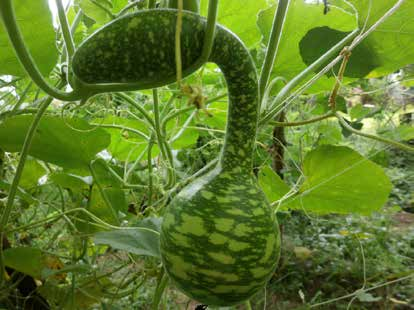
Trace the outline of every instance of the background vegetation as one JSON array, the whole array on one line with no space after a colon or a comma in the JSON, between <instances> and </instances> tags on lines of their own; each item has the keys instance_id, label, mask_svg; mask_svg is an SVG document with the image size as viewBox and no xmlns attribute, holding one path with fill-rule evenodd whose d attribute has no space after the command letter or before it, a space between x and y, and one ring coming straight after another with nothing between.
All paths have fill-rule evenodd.
<instances>
[{"instance_id":1,"label":"background vegetation","mask_svg":"<svg viewBox=\"0 0 414 310\"><path fill-rule=\"evenodd\" d=\"M254 161L255 173L281 224L283 241L282 256L278 269L265 289L251 300L252 309L414 309L414 160L413 156L414 70L414 3L410 1L331 1L328 7L321 1L291 0L289 4L278 49L262 104ZM36 113L47 97L26 74L15 55L4 28L0 22L0 205L3 261L7 269L1 280L0 307L7 309L41 309L49 307L59 309L150 309L161 277L157 235L150 231L159 231L164 208L181 187L210 166L217 158L222 145L227 115L227 89L220 70L208 63L184 81L192 90L184 92L174 84L152 91L102 94L83 104L54 100L44 115L34 136L10 212L7 216L9 194L18 165L24 140ZM14 0L16 15L26 42L41 72L52 85L66 80L64 44L53 2ZM277 1L255 0L220 0L218 21L233 30L249 48L260 73L267 58ZM148 8L147 1L107 0L76 0L66 4L76 46L104 24L125 13ZM357 28L356 34L369 34L352 52L344 70L340 69L342 46L304 75L302 71ZM198 305L169 285L163 295L160 309L193 309ZM201 15L207 15L208 1L201 1ZM288 84L300 76L300 82L290 89ZM336 86L338 91L333 109L332 94Z\"/></svg>"}]
</instances>

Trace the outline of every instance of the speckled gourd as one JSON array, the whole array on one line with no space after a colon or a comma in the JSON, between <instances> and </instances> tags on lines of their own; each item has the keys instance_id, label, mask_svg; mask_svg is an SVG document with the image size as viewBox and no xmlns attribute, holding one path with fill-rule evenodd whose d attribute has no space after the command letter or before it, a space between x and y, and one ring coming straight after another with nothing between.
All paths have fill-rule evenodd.
<instances>
[{"instance_id":1,"label":"speckled gourd","mask_svg":"<svg viewBox=\"0 0 414 310\"><path fill-rule=\"evenodd\" d=\"M216 63L222 71L227 82L229 101L227 128L222 151L217 165L212 171L197 179L183 189L172 201L165 212L160 239L162 261L166 271L177 287L190 297L210 305L233 305L248 299L262 288L269 279L276 268L280 250L279 229L275 218L252 172L252 153L254 148L258 114L257 104L258 96L257 76L254 64L248 51L239 39L227 29L217 25L214 45L209 61ZM99 84L115 84L121 90L153 88L174 82L176 78L175 51L175 31L177 11L165 9L144 11L123 17L102 28L80 46L73 59L73 70L79 83L88 84L90 89ZM206 26L206 19L186 11L183 15L182 44L182 59L184 76L196 71L196 61L201 54Z\"/></svg>"}]
</instances>

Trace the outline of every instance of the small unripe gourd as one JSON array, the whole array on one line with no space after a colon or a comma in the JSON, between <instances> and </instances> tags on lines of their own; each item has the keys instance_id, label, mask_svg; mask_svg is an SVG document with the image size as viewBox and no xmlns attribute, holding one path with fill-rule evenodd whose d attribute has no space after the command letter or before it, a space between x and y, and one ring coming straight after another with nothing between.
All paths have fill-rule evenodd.
<instances>
[{"instance_id":1,"label":"small unripe gourd","mask_svg":"<svg viewBox=\"0 0 414 310\"><path fill-rule=\"evenodd\" d=\"M205 304L223 306L237 304L249 298L263 288L275 270L279 256L280 244L278 224L252 172L252 154L254 148L258 114L258 88L255 67L248 50L235 35L221 26L217 26L210 61L217 64L225 76L229 95L228 119L224 145L217 165L213 170L189 184L174 198L165 211L160 240L161 258L166 271L177 287L189 296ZM80 83L86 84L97 93L104 90L109 83L112 89L125 90L152 88L174 82L176 78L175 49L175 31L177 11L159 9L140 12L123 17L102 28L80 46L73 59L73 71ZM197 70L197 61L201 54L206 26L205 18L184 11L181 40L183 77Z\"/></svg>"}]
</instances>

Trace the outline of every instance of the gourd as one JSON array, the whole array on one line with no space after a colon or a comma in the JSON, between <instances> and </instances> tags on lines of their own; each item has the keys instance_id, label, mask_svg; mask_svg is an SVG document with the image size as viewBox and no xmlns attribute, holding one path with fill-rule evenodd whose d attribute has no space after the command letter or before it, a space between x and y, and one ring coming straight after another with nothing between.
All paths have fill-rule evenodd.
<instances>
[{"instance_id":1,"label":"gourd","mask_svg":"<svg viewBox=\"0 0 414 310\"><path fill-rule=\"evenodd\" d=\"M217 64L223 73L227 83L229 98L227 128L223 146L217 166L211 171L183 188L166 208L160 238L160 251L164 268L177 287L189 296L205 304L221 306L236 304L248 299L262 288L274 272L279 258L280 243L278 224L252 172L252 155L254 147L258 115L258 93L257 76L251 56L241 41L227 29L217 25L212 52L209 60ZM117 84L120 90L152 88L174 82L176 74L175 53L175 31L177 11L165 9L145 11L125 16L109 24L94 34L80 46L73 59L73 71L80 84L97 85ZM182 55L183 77L195 71L197 60L201 54L207 21L198 15L183 11L182 38Z\"/></svg>"},{"instance_id":2,"label":"gourd","mask_svg":"<svg viewBox=\"0 0 414 310\"><path fill-rule=\"evenodd\" d=\"M190 11L195 13L199 13L200 9L200 1L198 0L183 0L183 10L185 10ZM168 8L178 9L178 0L168 0Z\"/></svg>"}]
</instances>

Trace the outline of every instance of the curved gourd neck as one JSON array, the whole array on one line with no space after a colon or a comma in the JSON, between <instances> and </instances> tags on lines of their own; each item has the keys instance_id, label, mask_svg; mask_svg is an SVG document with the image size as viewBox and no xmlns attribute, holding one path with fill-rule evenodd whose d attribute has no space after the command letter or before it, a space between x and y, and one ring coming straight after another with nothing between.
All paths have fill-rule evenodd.
<instances>
[{"instance_id":1,"label":"curved gourd neck","mask_svg":"<svg viewBox=\"0 0 414 310\"><path fill-rule=\"evenodd\" d=\"M240 40L233 34L226 29L220 28L217 32L210 60L218 65L222 72L226 80L229 94L229 102L227 122L225 138L220 160L221 167L225 170L244 171L252 171L252 158L255 145L258 116L258 79L254 63L249 52Z\"/></svg>"},{"instance_id":2,"label":"curved gourd neck","mask_svg":"<svg viewBox=\"0 0 414 310\"><path fill-rule=\"evenodd\" d=\"M160 10L156 9L131 14L114 21L102 28L81 44L74 56L72 63L73 71L84 89L89 90L92 94L108 91L121 91L145 89L159 87L174 82L176 78L175 49L175 31L177 14L176 10ZM258 114L258 80L256 70L252 59L248 51L241 41L230 31L218 25L216 29L214 43L209 60L217 64L223 73L227 83L229 98L227 125L223 148L220 158L220 166L225 170L244 171L252 169L252 157L256 134ZM206 29L206 20L198 15L190 12L183 12L183 21L181 39L183 77L188 76L200 67L199 59L202 51Z\"/></svg>"}]
</instances>

